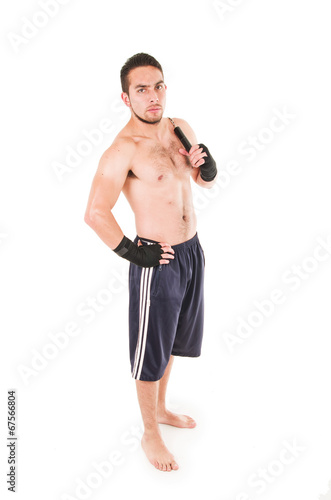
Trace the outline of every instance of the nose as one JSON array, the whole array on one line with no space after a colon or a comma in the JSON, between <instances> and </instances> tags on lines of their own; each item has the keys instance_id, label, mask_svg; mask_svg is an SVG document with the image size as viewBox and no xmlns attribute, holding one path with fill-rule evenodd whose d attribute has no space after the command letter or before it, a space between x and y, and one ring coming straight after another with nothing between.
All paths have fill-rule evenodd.
<instances>
[{"instance_id":1,"label":"nose","mask_svg":"<svg viewBox=\"0 0 331 500\"><path fill-rule=\"evenodd\" d=\"M159 100L156 93L154 92L151 96L150 100L151 102L155 102Z\"/></svg>"}]
</instances>

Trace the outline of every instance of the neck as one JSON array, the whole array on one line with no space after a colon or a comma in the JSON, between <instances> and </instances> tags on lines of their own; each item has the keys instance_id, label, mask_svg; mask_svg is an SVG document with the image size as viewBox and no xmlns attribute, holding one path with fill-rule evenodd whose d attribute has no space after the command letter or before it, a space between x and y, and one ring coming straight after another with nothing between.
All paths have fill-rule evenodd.
<instances>
[{"instance_id":1,"label":"neck","mask_svg":"<svg viewBox=\"0 0 331 500\"><path fill-rule=\"evenodd\" d=\"M161 121L154 123L149 123L143 122L133 114L132 114L131 118L128 124L135 133L148 137L150 137L156 140L161 140L164 136L165 131L166 129L166 125L165 121L162 116Z\"/></svg>"}]
</instances>

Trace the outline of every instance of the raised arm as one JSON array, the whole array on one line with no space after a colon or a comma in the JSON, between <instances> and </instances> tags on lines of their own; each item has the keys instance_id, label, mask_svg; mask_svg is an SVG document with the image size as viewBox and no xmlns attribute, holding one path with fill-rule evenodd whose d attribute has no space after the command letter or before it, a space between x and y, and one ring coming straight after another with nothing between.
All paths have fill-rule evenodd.
<instances>
[{"instance_id":1,"label":"raised arm","mask_svg":"<svg viewBox=\"0 0 331 500\"><path fill-rule=\"evenodd\" d=\"M103 242L113 250L118 246L124 235L124 234L114 217L111 211L115 204L119 196L128 174L135 149L135 143L129 139L118 139L104 153L101 158L95 175L92 184L85 214L84 220L97 234L101 238Z\"/></svg>"},{"instance_id":2,"label":"raised arm","mask_svg":"<svg viewBox=\"0 0 331 500\"><path fill-rule=\"evenodd\" d=\"M190 126L184 119L174 118L174 122L180 127L189 140L192 145L190 153L190 160L194 159L197 155L201 156L200 161L196 164L191 166L196 167L192 169L191 176L196 183L200 186L205 188L209 188L213 187L216 182L216 175L213 180L206 181L202 179L201 175L201 171L199 167L205 164L205 160L201 157L205 157L207 162L208 155L205 150L198 145L196 136L193 130ZM180 153L186 156L189 156L187 152L184 148L180 148ZM215 163L211 157L210 160ZM208 152L210 154L208 150L206 149ZM216 163L215 166L216 169Z\"/></svg>"}]
</instances>

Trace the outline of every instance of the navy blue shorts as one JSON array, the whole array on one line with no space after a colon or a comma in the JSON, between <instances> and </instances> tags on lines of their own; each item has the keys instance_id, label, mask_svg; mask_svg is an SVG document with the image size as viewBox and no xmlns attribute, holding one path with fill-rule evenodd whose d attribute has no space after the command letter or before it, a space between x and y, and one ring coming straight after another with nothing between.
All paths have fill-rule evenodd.
<instances>
[{"instance_id":1,"label":"navy blue shorts","mask_svg":"<svg viewBox=\"0 0 331 500\"><path fill-rule=\"evenodd\" d=\"M203 333L204 309L203 287L205 262L204 253L196 233L194 237L185 242L172 246L175 258L167 264L146 268L130 263L129 272L129 346L132 377L137 380L152 381L159 380L163 375L171 355L180 356L196 357L200 356ZM135 243L140 239L143 244L155 243L156 241L136 236Z\"/></svg>"}]
</instances>

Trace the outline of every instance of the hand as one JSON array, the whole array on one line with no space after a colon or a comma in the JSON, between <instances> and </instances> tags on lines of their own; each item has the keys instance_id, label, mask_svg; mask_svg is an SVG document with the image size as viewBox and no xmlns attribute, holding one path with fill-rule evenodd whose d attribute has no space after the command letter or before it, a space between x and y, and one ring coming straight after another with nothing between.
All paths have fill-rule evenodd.
<instances>
[{"instance_id":1,"label":"hand","mask_svg":"<svg viewBox=\"0 0 331 500\"><path fill-rule=\"evenodd\" d=\"M172 252L172 254L176 253L174 251L168 243L162 242L164 243L160 242L158 243L161 245L162 249L165 253L163 253L160 255L164 258L159 260L159 264L169 264L170 261L164 259L174 259L174 255L171 255ZM140 239L139 239L137 244L138 246L142 246Z\"/></svg>"},{"instance_id":2,"label":"hand","mask_svg":"<svg viewBox=\"0 0 331 500\"><path fill-rule=\"evenodd\" d=\"M190 162L192 166L196 168L199 167L205 163L204 157L208 157L207 153L203 152L203 148L201 147L197 144L192 146L189 153L184 149L182 148L179 149L179 153L180 153L185 156L189 156Z\"/></svg>"}]
</instances>

